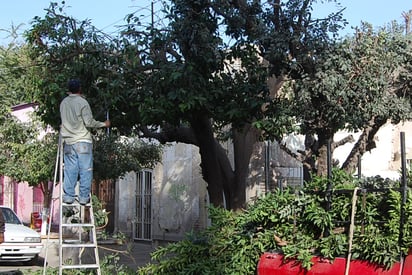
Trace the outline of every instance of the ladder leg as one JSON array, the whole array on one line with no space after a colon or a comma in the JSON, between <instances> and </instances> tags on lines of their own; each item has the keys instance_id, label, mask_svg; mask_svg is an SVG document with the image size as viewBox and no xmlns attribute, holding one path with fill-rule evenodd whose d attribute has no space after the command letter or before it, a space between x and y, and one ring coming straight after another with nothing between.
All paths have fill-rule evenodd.
<instances>
[{"instance_id":1,"label":"ladder leg","mask_svg":"<svg viewBox=\"0 0 412 275\"><path fill-rule=\"evenodd\" d=\"M77 201L75 203L68 205L63 203L62 205L67 209L72 209L73 216L61 220L62 233L67 232L67 234L60 234L61 238L59 241L61 243L59 259L60 261L59 272L65 269L95 269L97 274L97 275L101 275L100 263L98 251L98 247L96 235L96 228L94 222L94 213L92 204L90 203L85 206L80 205ZM71 249L77 249L78 262L69 264L62 260L64 253L68 253ZM93 255L88 254L93 248ZM74 211L73 209L78 209L78 211Z\"/></svg>"},{"instance_id":2,"label":"ladder leg","mask_svg":"<svg viewBox=\"0 0 412 275\"><path fill-rule=\"evenodd\" d=\"M52 197L52 202L50 213L50 222L48 230L48 240L49 240L51 224L54 211L54 200L59 200L59 258L59 275L63 275L63 270L68 269L89 269L96 270L97 275L101 275L101 271L96 234L96 227L94 223L94 216L93 207L91 202L84 206L79 204L77 201L72 204L67 204L63 203L63 174L64 170L63 155L63 145L60 135L56 162L55 177L53 187L52 196L54 195L54 187L60 184L59 195L57 198ZM63 259L64 254L68 252L68 250L78 250L78 263L74 264L65 262ZM82 263L82 257L85 251L89 251L93 249L92 263ZM45 260L43 270L43 274L45 275L47 271L47 258L48 242L47 244L45 253ZM59 169L59 180L57 183L57 172ZM87 220L86 209L88 209L89 216ZM89 238L84 238L85 234L89 235ZM73 235L77 235L77 238L73 239Z\"/></svg>"},{"instance_id":3,"label":"ladder leg","mask_svg":"<svg viewBox=\"0 0 412 275\"><path fill-rule=\"evenodd\" d=\"M48 252L51 231L51 227L53 219L54 207L54 194L55 188L57 184L57 177L59 169L60 160L60 156L62 151L61 145L62 141L61 142L61 138L60 134L59 136L56 159L55 163L55 167L54 178L51 192L52 196L51 205L50 207L49 218L47 233L47 238L45 248L45 255L43 269L43 275L47 275Z\"/></svg>"}]
</instances>

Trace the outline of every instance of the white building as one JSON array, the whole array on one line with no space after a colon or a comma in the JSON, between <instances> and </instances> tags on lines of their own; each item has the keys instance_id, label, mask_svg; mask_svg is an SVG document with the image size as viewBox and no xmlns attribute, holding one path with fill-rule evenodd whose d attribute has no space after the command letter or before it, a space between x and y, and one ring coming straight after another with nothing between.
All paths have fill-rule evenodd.
<instances>
[{"instance_id":1,"label":"white building","mask_svg":"<svg viewBox=\"0 0 412 275\"><path fill-rule=\"evenodd\" d=\"M199 165L200 159L197 147L179 143L166 147L163 156L163 161L153 170L146 170L139 173L130 173L118 182L115 199L118 203L116 223L116 230L131 234L135 240L166 241L180 240L186 233L207 226L207 199L206 184L201 177ZM247 193L248 199L261 195L268 190L287 184L303 185L303 178L302 165L282 151L277 144L270 144L270 151L267 147L267 143L256 144L250 165L249 186ZM377 147L363 156L361 164L363 176L379 175L385 178L399 179L400 166L400 132L405 132L406 140L406 156L408 160L412 159L412 122L395 125L386 124L378 132L376 138ZM335 149L333 157L343 163L354 143ZM289 141L294 142L294 146L302 146L303 138L294 138ZM335 135L335 141L340 139L348 133L339 133ZM354 136L356 140L360 135L355 133Z\"/></svg>"}]
</instances>

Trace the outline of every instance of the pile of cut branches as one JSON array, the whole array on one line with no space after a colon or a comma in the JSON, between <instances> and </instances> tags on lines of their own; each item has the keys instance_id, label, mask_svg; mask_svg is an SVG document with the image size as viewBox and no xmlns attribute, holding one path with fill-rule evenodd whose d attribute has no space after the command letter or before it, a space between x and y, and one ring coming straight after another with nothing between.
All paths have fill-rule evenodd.
<instances>
[{"instance_id":1,"label":"pile of cut branches","mask_svg":"<svg viewBox=\"0 0 412 275\"><path fill-rule=\"evenodd\" d=\"M233 212L211 207L210 210L211 226L202 232L188 234L184 240L158 249L152 255L152 262L139 270L140 274L255 274L260 255L265 252L278 252L284 255L285 259L298 261L306 270L311 268L311 258L316 255L331 259L348 255L348 238L353 190L357 186L361 191L357 200L352 252L352 259L361 259L388 268L399 259L402 251L404 256L412 245L412 193L408 191L405 209L405 220L402 243L399 243L401 192L399 192L400 182L383 179L379 177L359 180L338 170L333 173L333 189L330 197L326 191L328 179L316 177L301 190L278 190L258 199L245 210L241 212ZM330 208L327 212L326 204Z\"/></svg>"}]
</instances>

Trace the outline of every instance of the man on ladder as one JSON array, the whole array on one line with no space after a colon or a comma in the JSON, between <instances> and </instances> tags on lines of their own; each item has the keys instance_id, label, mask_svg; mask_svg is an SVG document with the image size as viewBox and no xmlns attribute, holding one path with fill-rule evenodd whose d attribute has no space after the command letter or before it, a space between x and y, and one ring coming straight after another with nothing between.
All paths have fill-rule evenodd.
<instances>
[{"instance_id":1,"label":"man on ladder","mask_svg":"<svg viewBox=\"0 0 412 275\"><path fill-rule=\"evenodd\" d=\"M78 200L81 205L86 205L90 200L90 196L93 173L92 138L89 128L93 128L110 127L110 121L101 122L97 121L93 118L91 109L88 102L82 95L80 80L73 79L68 82L69 95L60 103L60 113L62 122L61 127L61 135L64 146L63 150L64 154L64 165L63 202L69 204L73 203L76 199L75 188L77 183L78 177L80 177L79 192Z\"/></svg>"},{"instance_id":2,"label":"man on ladder","mask_svg":"<svg viewBox=\"0 0 412 275\"><path fill-rule=\"evenodd\" d=\"M62 122L60 134L62 150L61 151L62 156L60 163L64 164L61 173L64 176L63 183L60 189L60 198L59 245L59 274L62 274L62 269L71 269L94 268L97 270L97 274L100 275L100 270L93 210L90 200L91 187L93 175L93 166L92 137L88 128L93 128L110 127L110 121L100 122L94 119L88 101L82 96L80 80L73 79L68 81L68 96L63 99L60 105L60 113ZM93 248L95 261L94 264L67 264L63 263L63 248L80 248L79 260L85 248ZM85 223L69 223L63 222L63 206L68 207L76 207L76 205L89 207L90 221ZM63 229L71 229L89 228L91 234L91 243L84 243L81 239L80 235L82 231L78 231L79 235L78 241L74 240L63 239ZM79 180L78 197L76 194L77 181Z\"/></svg>"}]
</instances>

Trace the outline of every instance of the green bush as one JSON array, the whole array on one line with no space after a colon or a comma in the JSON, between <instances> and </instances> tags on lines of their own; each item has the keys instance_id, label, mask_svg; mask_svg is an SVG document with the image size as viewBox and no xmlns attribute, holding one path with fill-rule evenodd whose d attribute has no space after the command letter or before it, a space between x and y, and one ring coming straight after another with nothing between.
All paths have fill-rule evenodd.
<instances>
[{"instance_id":1,"label":"green bush","mask_svg":"<svg viewBox=\"0 0 412 275\"><path fill-rule=\"evenodd\" d=\"M265 252L276 252L283 253L286 259L299 261L306 270L311 268L310 258L315 254L331 259L348 254L348 231L351 212L352 197L354 188L364 186L376 188L388 188L383 192L361 192L357 201L356 222L352 250L352 258L366 260L387 267L398 261L401 251L405 254L412 243L412 196L410 191L405 208L407 222L404 227L404 238L401 247L398 242L399 232L400 208L401 196L399 192L399 182L389 181L378 177L360 181L338 170L333 173L333 188L330 201L326 195L328 179L316 177L301 190L288 190L272 192L258 199L241 212L234 212L211 207L209 212L213 224L203 232L189 233L184 240L161 247L152 253L152 262L137 271L141 274L255 274L261 254ZM328 202L330 202L330 211L324 210Z\"/></svg>"}]
</instances>

